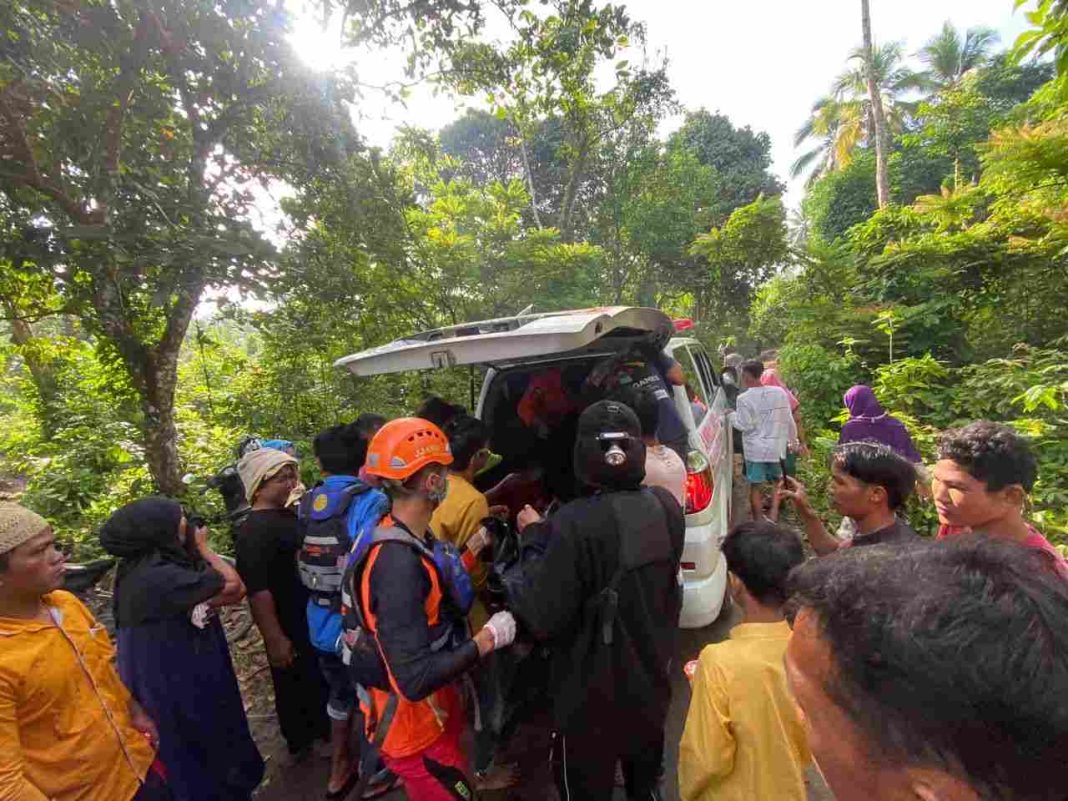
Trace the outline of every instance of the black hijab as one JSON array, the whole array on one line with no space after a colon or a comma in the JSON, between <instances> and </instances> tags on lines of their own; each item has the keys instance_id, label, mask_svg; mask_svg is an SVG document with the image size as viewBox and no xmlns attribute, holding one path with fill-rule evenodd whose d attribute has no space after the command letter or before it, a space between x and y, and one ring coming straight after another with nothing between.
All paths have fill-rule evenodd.
<instances>
[{"instance_id":1,"label":"black hijab","mask_svg":"<svg viewBox=\"0 0 1068 801\"><path fill-rule=\"evenodd\" d=\"M223 586L223 577L179 542L179 531L183 512L179 502L167 498L151 497L130 503L114 513L103 526L99 536L102 547L109 553L121 559L116 576L114 607L117 626L121 628L188 615L192 608L216 594Z\"/></svg>"}]
</instances>

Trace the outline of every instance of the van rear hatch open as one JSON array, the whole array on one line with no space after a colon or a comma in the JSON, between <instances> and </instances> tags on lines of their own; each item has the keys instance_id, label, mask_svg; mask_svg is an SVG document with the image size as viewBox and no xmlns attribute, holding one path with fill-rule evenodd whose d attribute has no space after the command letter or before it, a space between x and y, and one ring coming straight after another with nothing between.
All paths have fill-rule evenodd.
<instances>
[{"instance_id":1,"label":"van rear hatch open","mask_svg":"<svg viewBox=\"0 0 1068 801\"><path fill-rule=\"evenodd\" d=\"M661 348L673 334L673 324L669 317L657 309L636 307L602 307L554 313L526 315L470 323L429 331L350 355L336 361L334 366L347 368L357 376L369 376L407 371L477 364L510 365L550 355L597 349L599 341L606 338L605 346L618 337L645 339Z\"/></svg>"}]
</instances>

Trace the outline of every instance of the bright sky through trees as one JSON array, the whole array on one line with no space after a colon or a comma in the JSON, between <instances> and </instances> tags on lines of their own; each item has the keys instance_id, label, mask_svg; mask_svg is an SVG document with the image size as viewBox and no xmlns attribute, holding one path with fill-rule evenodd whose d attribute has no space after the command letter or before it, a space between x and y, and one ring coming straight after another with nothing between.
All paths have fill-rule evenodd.
<instances>
[{"instance_id":1,"label":"bright sky through trees","mask_svg":"<svg viewBox=\"0 0 1068 801\"><path fill-rule=\"evenodd\" d=\"M734 123L770 133L775 172L788 183L787 204L795 207L800 200L802 179L788 180L789 166L797 156L791 137L807 116L814 100L824 94L860 40L860 14L857 0L765 0L759 4L720 0L622 0L631 15L648 26L648 55L667 52L670 79L686 109L707 108L725 113ZM872 0L873 29L876 42L903 40L910 56L935 34L947 18L960 30L983 24L998 31L1005 47L1027 26L1021 12L1013 15L1011 2L1001 0ZM478 99L457 99L422 87L413 88L407 107L388 102L379 92L368 91L358 111L358 129L371 144L387 146L398 126L407 124L436 130L459 115L464 105L478 106ZM354 62L364 83L379 84L402 78L403 59L399 53L350 53L341 48L336 27L324 33L315 15L300 12L292 40L311 66L325 70ZM505 29L489 17L488 35L503 35ZM680 124L678 119L667 122L664 134Z\"/></svg>"}]
</instances>

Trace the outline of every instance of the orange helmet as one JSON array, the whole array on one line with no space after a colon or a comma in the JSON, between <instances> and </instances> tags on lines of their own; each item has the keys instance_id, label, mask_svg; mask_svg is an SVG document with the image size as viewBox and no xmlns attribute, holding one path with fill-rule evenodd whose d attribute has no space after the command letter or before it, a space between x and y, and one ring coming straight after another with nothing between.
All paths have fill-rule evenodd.
<instances>
[{"instance_id":1,"label":"orange helmet","mask_svg":"<svg viewBox=\"0 0 1068 801\"><path fill-rule=\"evenodd\" d=\"M403 481L413 475L428 464L435 463L446 466L453 462L447 439L439 427L424 419L411 417L396 419L388 422L379 429L369 443L365 466L366 474L383 478Z\"/></svg>"}]
</instances>

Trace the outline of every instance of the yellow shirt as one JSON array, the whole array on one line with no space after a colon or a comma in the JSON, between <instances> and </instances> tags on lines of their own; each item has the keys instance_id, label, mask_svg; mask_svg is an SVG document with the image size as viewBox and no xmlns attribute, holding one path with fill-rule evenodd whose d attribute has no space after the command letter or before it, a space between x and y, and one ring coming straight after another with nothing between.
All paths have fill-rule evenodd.
<instances>
[{"instance_id":1,"label":"yellow shirt","mask_svg":"<svg viewBox=\"0 0 1068 801\"><path fill-rule=\"evenodd\" d=\"M53 622L0 617L0 801L129 801L137 792L156 754L145 737L132 727L128 709L131 696L121 681L113 664L114 649L105 630L75 596L58 590L45 596Z\"/></svg>"},{"instance_id":2,"label":"yellow shirt","mask_svg":"<svg viewBox=\"0 0 1068 801\"><path fill-rule=\"evenodd\" d=\"M804 770L811 758L806 735L787 686L783 659L790 632L787 622L740 624L733 629L727 641L707 646L701 653L693 682L693 693L680 746L679 779L682 801L806 801Z\"/></svg>"},{"instance_id":3,"label":"yellow shirt","mask_svg":"<svg viewBox=\"0 0 1068 801\"><path fill-rule=\"evenodd\" d=\"M488 516L488 503L484 495L464 478L451 472L448 476L448 487L446 497L434 512L430 526L435 535L460 549L481 526L481 521ZM476 632L488 621L488 614L480 600L476 598L469 615L471 626ZM484 563L480 562L470 575L476 590L481 590L486 583L488 571Z\"/></svg>"}]
</instances>

